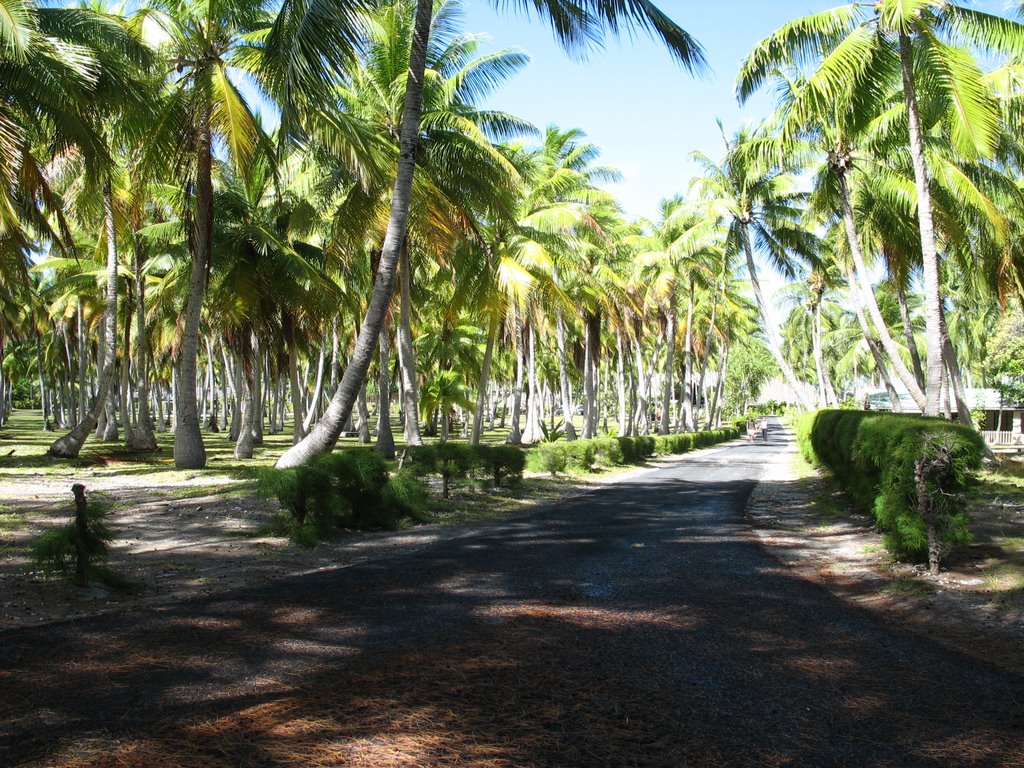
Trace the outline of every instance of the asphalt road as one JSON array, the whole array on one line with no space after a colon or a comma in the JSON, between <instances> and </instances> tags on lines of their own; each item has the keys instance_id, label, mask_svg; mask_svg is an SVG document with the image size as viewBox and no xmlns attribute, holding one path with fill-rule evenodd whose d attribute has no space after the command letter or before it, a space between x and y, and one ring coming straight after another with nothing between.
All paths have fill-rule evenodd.
<instances>
[{"instance_id":1,"label":"asphalt road","mask_svg":"<svg viewBox=\"0 0 1024 768\"><path fill-rule=\"evenodd\" d=\"M741 515L755 482L779 482L773 472L792 445L777 427L766 444L738 442L685 456L677 462L519 518L460 529L450 537L344 569L326 571L182 605L0 633L0 765L692 766L881 766L1024 765L1024 680L945 648L840 601L824 590L787 572L749 536Z\"/></svg>"}]
</instances>

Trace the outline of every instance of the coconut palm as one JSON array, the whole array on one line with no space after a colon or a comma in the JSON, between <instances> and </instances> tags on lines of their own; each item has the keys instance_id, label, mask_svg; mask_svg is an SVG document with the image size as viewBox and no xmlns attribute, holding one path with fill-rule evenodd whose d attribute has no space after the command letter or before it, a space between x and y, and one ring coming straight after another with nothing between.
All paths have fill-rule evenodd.
<instances>
[{"instance_id":1,"label":"coconut palm","mask_svg":"<svg viewBox=\"0 0 1024 768\"><path fill-rule=\"evenodd\" d=\"M925 294L927 368L925 414L937 416L945 368L940 266L930 185L932 176L926 157L927 126L922 123L922 100L943 105L943 122L953 143L966 157L993 156L1000 141L1000 114L998 104L987 86L982 69L968 51L979 50L1016 57L1024 56L1024 25L944 0L881 0L874 4L852 3L792 21L761 42L748 57L738 77L737 94L743 101L781 66L814 63L806 100L818 103L848 103L852 95L859 99L884 89L896 77L901 82L916 195Z\"/></svg>"},{"instance_id":2,"label":"coconut palm","mask_svg":"<svg viewBox=\"0 0 1024 768\"><path fill-rule=\"evenodd\" d=\"M399 137L399 156L383 251L371 298L350 363L325 415L303 442L286 452L276 464L281 468L298 465L333 448L365 378L391 300L398 261L405 239L412 193L433 5L433 0L417 0L414 29ZM568 5L561 3L517 3L520 7L531 8L549 19L557 37L569 49L580 50L600 39L605 28L616 34L621 26L638 27L661 39L678 61L691 70L700 70L705 62L699 44L647 0L578 0Z\"/></svg>"},{"instance_id":3,"label":"coconut palm","mask_svg":"<svg viewBox=\"0 0 1024 768\"><path fill-rule=\"evenodd\" d=\"M742 253L772 356L801 406L810 407L791 367L782 354L779 333L769 314L767 301L762 291L754 256L756 249L764 254L776 269L791 277L796 275L801 262L814 262L818 239L801 224L802 206L806 200L806 194L796 191L792 176L782 169L762 163L745 145L753 138L751 131L742 129L727 141L725 159L717 164L704 154L696 151L693 156L705 174L691 183L727 228L726 247L734 253Z\"/></svg>"}]
</instances>

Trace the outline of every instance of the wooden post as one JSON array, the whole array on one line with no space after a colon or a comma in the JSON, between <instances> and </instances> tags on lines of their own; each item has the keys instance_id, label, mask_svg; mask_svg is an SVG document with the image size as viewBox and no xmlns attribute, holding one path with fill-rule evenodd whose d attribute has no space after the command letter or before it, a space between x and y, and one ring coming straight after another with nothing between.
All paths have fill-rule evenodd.
<instances>
[{"instance_id":1,"label":"wooden post","mask_svg":"<svg viewBox=\"0 0 1024 768\"><path fill-rule=\"evenodd\" d=\"M88 581L86 570L87 562L87 555L85 551L85 547L88 536L88 524L86 490L83 484L77 483L72 486L75 502L75 520L76 536L75 540L76 562L75 582L80 586L85 586Z\"/></svg>"}]
</instances>

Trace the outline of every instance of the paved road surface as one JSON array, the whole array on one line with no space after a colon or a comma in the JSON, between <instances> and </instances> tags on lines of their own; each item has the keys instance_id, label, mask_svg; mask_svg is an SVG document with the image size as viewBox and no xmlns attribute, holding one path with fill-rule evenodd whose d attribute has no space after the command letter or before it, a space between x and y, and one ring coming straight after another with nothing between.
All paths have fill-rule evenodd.
<instances>
[{"instance_id":1,"label":"paved road surface","mask_svg":"<svg viewBox=\"0 0 1024 768\"><path fill-rule=\"evenodd\" d=\"M879 766L1024 765L1024 681L886 623L789 574L748 537L741 516L755 481L776 482L772 473L793 446L777 426L767 444L738 442L685 456L678 462L516 519L479 525L402 554L167 608L0 633L0 765L467 766Z\"/></svg>"}]
</instances>

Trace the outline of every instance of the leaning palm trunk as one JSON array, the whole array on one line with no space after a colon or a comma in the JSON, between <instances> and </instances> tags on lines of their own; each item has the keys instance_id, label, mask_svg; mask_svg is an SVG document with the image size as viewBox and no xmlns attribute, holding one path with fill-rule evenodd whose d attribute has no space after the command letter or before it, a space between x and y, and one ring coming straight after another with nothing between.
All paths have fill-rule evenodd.
<instances>
[{"instance_id":1,"label":"leaning palm trunk","mask_svg":"<svg viewBox=\"0 0 1024 768\"><path fill-rule=\"evenodd\" d=\"M492 311L488 330L488 334L477 393L477 400L474 415L474 419L470 442L475 445L479 444L482 434L484 419L484 412L487 405L487 397L489 386L490 367L492 362L494 346L498 328L498 314Z\"/></svg>"},{"instance_id":2,"label":"leaning palm trunk","mask_svg":"<svg viewBox=\"0 0 1024 768\"><path fill-rule=\"evenodd\" d=\"M113 199L109 178L103 187L103 201L107 257L106 320L103 325L104 335L102 346L103 364L100 372L96 396L91 408L83 412L83 416L75 428L55 441L48 449L50 455L59 458L74 458L78 456L86 440L96 427L100 415L106 407L113 383L116 358L116 327L118 288L118 264L116 247Z\"/></svg>"},{"instance_id":3,"label":"leaning palm trunk","mask_svg":"<svg viewBox=\"0 0 1024 768\"><path fill-rule=\"evenodd\" d=\"M869 312L878 338L896 374L904 385L920 409L924 410L926 402L925 393L921 391L916 378L906 366L895 341L892 337L878 307L867 276L868 272L857 232L849 189L845 171L839 170L836 175L838 181L843 222L854 263L854 270L852 284L857 287L858 304Z\"/></svg>"},{"instance_id":4,"label":"leaning palm trunk","mask_svg":"<svg viewBox=\"0 0 1024 768\"><path fill-rule=\"evenodd\" d=\"M307 433L316 415L319 406L323 391L326 354L324 347L322 345L319 351L316 376L313 391L307 408L305 417L303 421L303 433Z\"/></svg>"},{"instance_id":5,"label":"leaning palm trunk","mask_svg":"<svg viewBox=\"0 0 1024 768\"><path fill-rule=\"evenodd\" d=\"M759 311L769 343L768 347L785 380L793 391L799 405L805 410L809 410L810 406L804 394L803 388L798 381L791 367L782 354L781 349L781 344L776 327L771 321L767 304L762 291L753 257L753 251L751 245L748 224L742 223L742 243L746 260L746 265Z\"/></svg>"},{"instance_id":6,"label":"leaning palm trunk","mask_svg":"<svg viewBox=\"0 0 1024 768\"><path fill-rule=\"evenodd\" d=\"M925 385L925 376L915 336L907 302L905 286L899 285L897 289L897 297L903 329L908 351L910 355L915 377L923 392Z\"/></svg>"},{"instance_id":7,"label":"leaning palm trunk","mask_svg":"<svg viewBox=\"0 0 1024 768\"><path fill-rule=\"evenodd\" d=\"M402 244L405 240L411 196L423 93L425 66L433 7L432 0L417 0L414 34L400 132L397 171L385 241L367 310L348 366L326 412L307 437L284 453L276 464L278 468L294 467L333 449L366 377L394 291L396 268Z\"/></svg>"},{"instance_id":8,"label":"leaning palm trunk","mask_svg":"<svg viewBox=\"0 0 1024 768\"><path fill-rule=\"evenodd\" d=\"M196 180L195 222L193 227L191 269L180 351L177 363L177 380L175 396L175 420L174 458L176 469L204 468L206 463L206 452L200 428L196 388L197 361L199 346L199 332L207 269L210 262L213 225L212 150L211 113L209 108L204 107L199 119L197 138L198 166Z\"/></svg>"},{"instance_id":9,"label":"leaning palm trunk","mask_svg":"<svg viewBox=\"0 0 1024 768\"><path fill-rule=\"evenodd\" d=\"M903 87L908 119L910 148L917 192L917 205L921 244L925 295L926 341L926 380L924 416L936 416L939 412L941 383L945 377L945 362L943 358L942 308L939 256L937 251L929 186L929 174L925 160L923 132L921 127L912 66L912 55L910 37L902 30L899 35L899 42Z\"/></svg>"},{"instance_id":10,"label":"leaning palm trunk","mask_svg":"<svg viewBox=\"0 0 1024 768\"><path fill-rule=\"evenodd\" d=\"M713 429L718 424L721 406L724 390L724 382L728 364L729 348L728 341L724 341L716 386L709 410L709 417L707 427L708 430Z\"/></svg>"}]
</instances>

